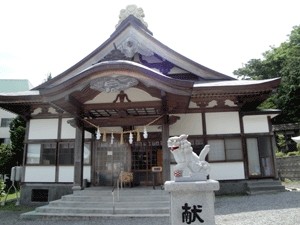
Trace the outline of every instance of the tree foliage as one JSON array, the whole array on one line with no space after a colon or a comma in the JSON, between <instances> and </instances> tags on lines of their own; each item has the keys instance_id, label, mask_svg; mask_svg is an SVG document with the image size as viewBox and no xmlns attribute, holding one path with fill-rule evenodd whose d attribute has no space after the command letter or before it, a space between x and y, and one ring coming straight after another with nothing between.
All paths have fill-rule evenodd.
<instances>
[{"instance_id":1,"label":"tree foliage","mask_svg":"<svg viewBox=\"0 0 300 225\"><path fill-rule=\"evenodd\" d=\"M263 53L263 59L252 59L241 68L234 71L234 74L244 79L252 79L256 80L265 79L269 79L277 77L281 77L281 83L276 93L273 93L271 97L266 100L260 107L265 108L281 109L282 111L281 115L274 118L274 124L298 122L300 121L300 48L300 26L295 26L291 32L287 41L280 44L280 47L271 47L271 49Z\"/></svg>"},{"instance_id":2,"label":"tree foliage","mask_svg":"<svg viewBox=\"0 0 300 225\"><path fill-rule=\"evenodd\" d=\"M12 151L11 146L7 144L1 144L0 149L0 175L3 174L9 174L12 166L14 165L13 160L14 162L14 155Z\"/></svg>"},{"instance_id":3,"label":"tree foliage","mask_svg":"<svg viewBox=\"0 0 300 225\"><path fill-rule=\"evenodd\" d=\"M19 116L18 116L11 122L10 127L10 134L11 144L2 144L0 147L0 174L10 174L12 166L22 165L23 155L23 151L25 132L26 122Z\"/></svg>"},{"instance_id":4,"label":"tree foliage","mask_svg":"<svg viewBox=\"0 0 300 225\"><path fill-rule=\"evenodd\" d=\"M16 165L21 165L23 160L23 156L24 140L25 136L26 122L22 117L18 116L11 122L10 127L10 131L11 147L13 152L15 156L15 161Z\"/></svg>"}]
</instances>

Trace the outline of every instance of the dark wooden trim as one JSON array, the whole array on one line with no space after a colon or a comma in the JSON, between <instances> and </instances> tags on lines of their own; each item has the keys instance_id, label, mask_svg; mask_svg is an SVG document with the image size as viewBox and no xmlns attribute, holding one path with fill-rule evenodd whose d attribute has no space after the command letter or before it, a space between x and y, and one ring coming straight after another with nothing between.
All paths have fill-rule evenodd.
<instances>
[{"instance_id":1,"label":"dark wooden trim","mask_svg":"<svg viewBox=\"0 0 300 225\"><path fill-rule=\"evenodd\" d=\"M84 188L83 187L83 162L84 142L84 130L82 125L80 121L77 121L75 140L74 155L74 185L73 187L75 190Z\"/></svg>"},{"instance_id":2,"label":"dark wooden trim","mask_svg":"<svg viewBox=\"0 0 300 225\"><path fill-rule=\"evenodd\" d=\"M167 143L167 141L169 137L169 128L168 119L168 115L165 115L164 122L162 126L162 142L163 160L163 180L166 181L170 180L170 175L171 177L170 170L170 152Z\"/></svg>"},{"instance_id":3,"label":"dark wooden trim","mask_svg":"<svg viewBox=\"0 0 300 225\"><path fill-rule=\"evenodd\" d=\"M96 169L96 154L97 146L96 135L94 134L92 134L91 145L91 157L90 161L91 165L90 178L91 180L90 181L92 185L96 185L96 174L95 176L96 172L95 173Z\"/></svg>"},{"instance_id":4,"label":"dark wooden trim","mask_svg":"<svg viewBox=\"0 0 300 225\"><path fill-rule=\"evenodd\" d=\"M207 143L207 133L206 120L206 116L205 112L203 112L201 113L202 125L203 139L204 145L207 145L208 141Z\"/></svg>"},{"instance_id":5,"label":"dark wooden trim","mask_svg":"<svg viewBox=\"0 0 300 225\"><path fill-rule=\"evenodd\" d=\"M55 182L59 182L59 170L58 153L59 153L58 151L59 141L57 141L61 139L62 122L62 117L60 114L58 123L57 138L56 146L55 155L56 153L55 158L55 167L56 165L55 174Z\"/></svg>"},{"instance_id":6,"label":"dark wooden trim","mask_svg":"<svg viewBox=\"0 0 300 225\"><path fill-rule=\"evenodd\" d=\"M242 147L244 163L244 174L246 179L250 178L249 177L249 170L248 159L247 146L244 130L243 116L242 115L240 111L239 113L239 117L240 129L241 135Z\"/></svg>"},{"instance_id":7,"label":"dark wooden trim","mask_svg":"<svg viewBox=\"0 0 300 225\"><path fill-rule=\"evenodd\" d=\"M276 156L275 158L276 153L274 148L275 146L275 137L272 126L271 117L272 116L268 116L267 118L268 120L269 130L271 135L270 138L271 153L272 157L273 170L273 174L276 179L280 178L279 177L277 167Z\"/></svg>"}]
</instances>

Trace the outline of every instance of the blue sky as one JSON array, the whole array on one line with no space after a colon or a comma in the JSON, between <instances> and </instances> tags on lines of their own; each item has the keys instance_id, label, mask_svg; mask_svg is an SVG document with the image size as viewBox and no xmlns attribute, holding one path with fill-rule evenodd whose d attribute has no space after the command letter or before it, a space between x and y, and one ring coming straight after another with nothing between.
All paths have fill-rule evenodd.
<instances>
[{"instance_id":1,"label":"blue sky","mask_svg":"<svg viewBox=\"0 0 300 225\"><path fill-rule=\"evenodd\" d=\"M155 38L187 57L203 65L220 72L229 75L249 60L253 58L260 58L262 53L270 49L270 46L276 46L287 40L287 36L295 25L300 25L300 1L294 0L211 0L207 1L201 0L138 0L134 1L120 0L99 1L93 0L45 0L41 1L37 0L0 0L0 79L28 79L35 86L43 82L49 72L55 76L66 70L84 57L104 42L114 30L118 20L120 10L131 4L135 4L143 9L145 14L144 20L148 23L148 27L153 33Z\"/></svg>"}]
</instances>

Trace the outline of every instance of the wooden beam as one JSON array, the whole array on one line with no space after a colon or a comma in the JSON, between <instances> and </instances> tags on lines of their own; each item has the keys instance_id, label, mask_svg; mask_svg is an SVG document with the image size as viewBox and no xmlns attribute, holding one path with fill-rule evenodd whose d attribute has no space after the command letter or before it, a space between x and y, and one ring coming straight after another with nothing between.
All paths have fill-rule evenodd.
<instances>
[{"instance_id":1,"label":"wooden beam","mask_svg":"<svg viewBox=\"0 0 300 225\"><path fill-rule=\"evenodd\" d=\"M105 110L109 110L114 109L118 110L122 109L139 108L153 108L160 109L161 105L161 102L159 101L149 101L145 102L128 102L110 103L91 104L85 104L83 105L85 113L90 111L91 110L101 110L99 109Z\"/></svg>"},{"instance_id":2,"label":"wooden beam","mask_svg":"<svg viewBox=\"0 0 300 225\"><path fill-rule=\"evenodd\" d=\"M148 124L157 119L161 115L157 115L155 116L137 116L121 118L117 117L109 117L93 119L86 119L85 128L92 127L91 123L92 124L96 126L106 127L121 126L143 126ZM172 124L176 122L180 117L176 116L169 116L169 124ZM150 125L159 125L163 124L164 120L164 116L156 121L152 124Z\"/></svg>"}]
</instances>

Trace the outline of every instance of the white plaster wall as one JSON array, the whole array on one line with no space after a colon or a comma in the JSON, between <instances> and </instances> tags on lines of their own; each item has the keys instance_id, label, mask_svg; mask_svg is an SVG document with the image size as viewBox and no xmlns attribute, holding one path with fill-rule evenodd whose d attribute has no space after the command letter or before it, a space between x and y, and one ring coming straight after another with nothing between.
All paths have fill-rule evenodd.
<instances>
[{"instance_id":1,"label":"white plaster wall","mask_svg":"<svg viewBox=\"0 0 300 225\"><path fill-rule=\"evenodd\" d=\"M84 137L87 138L92 138L92 134L89 132L85 131Z\"/></svg>"},{"instance_id":2,"label":"white plaster wall","mask_svg":"<svg viewBox=\"0 0 300 225\"><path fill-rule=\"evenodd\" d=\"M83 171L83 179L88 179L86 180L91 181L91 166L84 166Z\"/></svg>"},{"instance_id":3,"label":"white plaster wall","mask_svg":"<svg viewBox=\"0 0 300 225\"><path fill-rule=\"evenodd\" d=\"M130 100L134 102L143 101L161 101L161 99L154 97L151 96L151 95L144 91L140 89L136 88L131 88L126 90L125 91L125 92L128 96Z\"/></svg>"},{"instance_id":4,"label":"white plaster wall","mask_svg":"<svg viewBox=\"0 0 300 225\"><path fill-rule=\"evenodd\" d=\"M201 135L203 134L202 121L202 114L200 113L196 113L198 114L177 114L174 116L178 116L181 118L174 124L170 125L170 136L185 134L192 135Z\"/></svg>"},{"instance_id":5,"label":"white plaster wall","mask_svg":"<svg viewBox=\"0 0 300 225\"><path fill-rule=\"evenodd\" d=\"M60 166L59 169L59 173L58 182L73 182L74 180L74 166Z\"/></svg>"},{"instance_id":6,"label":"white plaster wall","mask_svg":"<svg viewBox=\"0 0 300 225\"><path fill-rule=\"evenodd\" d=\"M25 169L25 174L24 181L27 182L55 182L55 166L26 166Z\"/></svg>"},{"instance_id":7,"label":"white plaster wall","mask_svg":"<svg viewBox=\"0 0 300 225\"><path fill-rule=\"evenodd\" d=\"M76 129L69 124L68 121L69 120L73 119L71 118L63 118L62 121L61 134L61 138L64 139L71 139L75 138Z\"/></svg>"},{"instance_id":8,"label":"white plaster wall","mask_svg":"<svg viewBox=\"0 0 300 225\"><path fill-rule=\"evenodd\" d=\"M210 175L210 179L219 180L232 180L245 179L244 164L243 162L226 162L222 163L210 163L211 169Z\"/></svg>"},{"instance_id":9,"label":"white plaster wall","mask_svg":"<svg viewBox=\"0 0 300 225\"><path fill-rule=\"evenodd\" d=\"M247 133L262 133L269 132L269 127L267 115L255 115L251 116L244 116L243 118L244 128L244 132Z\"/></svg>"},{"instance_id":10,"label":"white plaster wall","mask_svg":"<svg viewBox=\"0 0 300 225\"><path fill-rule=\"evenodd\" d=\"M58 128L58 119L32 119L30 120L29 135L29 139L55 139L57 138Z\"/></svg>"},{"instance_id":11,"label":"white plaster wall","mask_svg":"<svg viewBox=\"0 0 300 225\"><path fill-rule=\"evenodd\" d=\"M240 129L239 116L238 112L215 112L213 113L206 113L206 122L207 134L225 134L240 133Z\"/></svg>"},{"instance_id":12,"label":"white plaster wall","mask_svg":"<svg viewBox=\"0 0 300 225\"><path fill-rule=\"evenodd\" d=\"M60 166L59 169L59 179L58 177L59 182L73 182L74 180L74 166ZM86 180L91 181L91 166L84 166L83 171L83 179L88 179Z\"/></svg>"},{"instance_id":13,"label":"white plaster wall","mask_svg":"<svg viewBox=\"0 0 300 225\"><path fill-rule=\"evenodd\" d=\"M63 118L62 120L61 135L61 139L75 139L76 133L76 129L70 125L67 121L73 119L71 118ZM89 132L85 131L85 138L91 138L92 136L93 135Z\"/></svg>"},{"instance_id":14,"label":"white plaster wall","mask_svg":"<svg viewBox=\"0 0 300 225\"><path fill-rule=\"evenodd\" d=\"M245 179L244 167L244 163L242 162L225 162L223 163L210 163L211 169L210 175L210 179L219 180L234 180ZM173 171L174 173L174 168L176 164L172 164L171 166L170 164L170 176L171 174L170 180L174 180ZM183 176L188 176L188 170L184 172Z\"/></svg>"},{"instance_id":15,"label":"white plaster wall","mask_svg":"<svg viewBox=\"0 0 300 225\"><path fill-rule=\"evenodd\" d=\"M161 99L153 97L151 95L144 91L140 89L136 88L130 88L124 91L127 95L129 99L133 102L146 101L161 101ZM116 92L110 93L103 92L99 94L92 100L86 102L86 104L101 103L112 103L116 98L116 96L120 93Z\"/></svg>"},{"instance_id":16,"label":"white plaster wall","mask_svg":"<svg viewBox=\"0 0 300 225\"><path fill-rule=\"evenodd\" d=\"M0 127L0 138L5 138L9 139L10 138L9 127Z\"/></svg>"}]
</instances>

